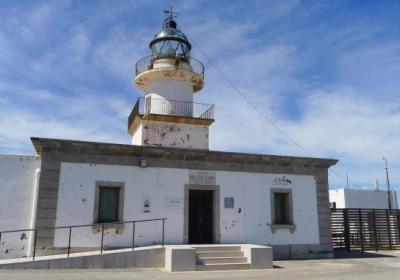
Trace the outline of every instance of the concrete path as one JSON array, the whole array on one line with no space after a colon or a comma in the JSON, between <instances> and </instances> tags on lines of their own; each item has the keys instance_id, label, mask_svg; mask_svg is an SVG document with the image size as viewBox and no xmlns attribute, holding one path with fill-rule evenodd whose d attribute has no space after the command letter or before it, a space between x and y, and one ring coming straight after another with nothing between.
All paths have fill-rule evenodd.
<instances>
[{"instance_id":1,"label":"concrete path","mask_svg":"<svg viewBox=\"0 0 400 280\"><path fill-rule=\"evenodd\" d=\"M360 258L356 255L351 258L346 257L330 260L279 261L274 262L275 266L280 267L272 270L241 271L205 272L196 272L168 273L161 270L153 269L85 270L46 270L0 271L0 279L27 279L31 280L76 279L86 279L115 280L124 279L135 280L172 279L176 280L199 279L255 279L263 280L267 279L282 280L304 279L339 280L382 280L389 279L391 280L400 279L400 251L394 251L377 254L371 254L366 258Z\"/></svg>"}]
</instances>

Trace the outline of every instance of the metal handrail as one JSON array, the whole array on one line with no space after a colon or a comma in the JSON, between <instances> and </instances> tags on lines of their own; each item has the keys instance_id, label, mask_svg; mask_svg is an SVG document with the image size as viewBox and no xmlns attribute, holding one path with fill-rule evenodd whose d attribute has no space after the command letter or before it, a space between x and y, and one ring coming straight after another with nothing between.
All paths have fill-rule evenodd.
<instances>
[{"instance_id":1,"label":"metal handrail","mask_svg":"<svg viewBox=\"0 0 400 280\"><path fill-rule=\"evenodd\" d=\"M71 250L71 244L72 228L80 228L92 226L92 227L101 226L101 237L100 254L103 254L104 240L104 232L105 226L123 224L132 224L132 245L131 247L133 252L135 245L135 227L136 223L149 222L158 221L162 221L162 235L161 244L164 248L165 238L165 222L168 218L156 218L154 219L146 219L126 221L100 223L98 223L79 225L66 226L48 227L41 227L29 229L11 230L4 231L0 231L0 247L1 245L1 240L4 235L8 233L25 232L34 232L34 237L32 258L35 259L36 254L37 232L43 230L69 229L68 239L67 256L69 259Z\"/></svg>"},{"instance_id":2,"label":"metal handrail","mask_svg":"<svg viewBox=\"0 0 400 280\"><path fill-rule=\"evenodd\" d=\"M189 71L201 76L204 80L204 67L202 63L198 60L192 57L172 56L168 55L164 56L154 56L150 55L142 58L136 64L135 70L136 76L146 71L152 70L155 62L161 59L171 59L176 61L173 65L164 66L160 66L155 69L177 69Z\"/></svg>"},{"instance_id":3,"label":"metal handrail","mask_svg":"<svg viewBox=\"0 0 400 280\"><path fill-rule=\"evenodd\" d=\"M214 112L215 106L212 104L197 103L181 101L167 100L159 98L147 97L139 97L128 119L128 128L131 125L135 117L135 116L149 114L169 116L183 117L199 119L210 120L214 120Z\"/></svg>"}]
</instances>

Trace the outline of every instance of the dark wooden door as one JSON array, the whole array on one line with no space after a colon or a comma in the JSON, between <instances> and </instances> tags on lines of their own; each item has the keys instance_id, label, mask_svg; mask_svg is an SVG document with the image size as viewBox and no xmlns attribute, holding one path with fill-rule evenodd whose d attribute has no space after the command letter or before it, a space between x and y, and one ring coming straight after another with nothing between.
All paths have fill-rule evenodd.
<instances>
[{"instance_id":1,"label":"dark wooden door","mask_svg":"<svg viewBox=\"0 0 400 280\"><path fill-rule=\"evenodd\" d=\"M208 244L213 243L213 191L194 190L190 190L189 193L189 244Z\"/></svg>"}]
</instances>

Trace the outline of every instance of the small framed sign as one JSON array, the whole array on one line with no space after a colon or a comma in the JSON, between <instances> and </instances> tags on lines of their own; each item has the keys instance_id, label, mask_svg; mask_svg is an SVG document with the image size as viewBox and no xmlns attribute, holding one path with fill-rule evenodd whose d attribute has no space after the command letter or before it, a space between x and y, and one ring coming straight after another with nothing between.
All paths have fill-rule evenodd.
<instances>
[{"instance_id":1,"label":"small framed sign","mask_svg":"<svg viewBox=\"0 0 400 280\"><path fill-rule=\"evenodd\" d=\"M234 197L225 197L224 200L224 208L226 208L230 209L234 208Z\"/></svg>"},{"instance_id":2,"label":"small framed sign","mask_svg":"<svg viewBox=\"0 0 400 280\"><path fill-rule=\"evenodd\" d=\"M150 213L151 209L151 197L149 196L144 196L143 199L143 213Z\"/></svg>"}]
</instances>

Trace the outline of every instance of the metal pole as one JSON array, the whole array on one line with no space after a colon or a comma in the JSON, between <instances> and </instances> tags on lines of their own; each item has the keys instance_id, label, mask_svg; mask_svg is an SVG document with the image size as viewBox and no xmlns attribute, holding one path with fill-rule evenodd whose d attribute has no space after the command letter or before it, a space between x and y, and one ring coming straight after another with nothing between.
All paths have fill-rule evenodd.
<instances>
[{"instance_id":1,"label":"metal pole","mask_svg":"<svg viewBox=\"0 0 400 280\"><path fill-rule=\"evenodd\" d=\"M347 189L349 189L349 177L347 173L346 174L346 181Z\"/></svg>"},{"instance_id":2,"label":"metal pole","mask_svg":"<svg viewBox=\"0 0 400 280\"><path fill-rule=\"evenodd\" d=\"M384 160L385 164L386 181L387 187L388 203L388 209L391 210L392 208L392 207L391 190L389 178L388 167L388 163L386 158L385 157L381 158Z\"/></svg>"},{"instance_id":3,"label":"metal pole","mask_svg":"<svg viewBox=\"0 0 400 280\"><path fill-rule=\"evenodd\" d=\"M34 231L35 237L34 237L33 252L33 260L35 260L36 250L37 235L37 229L35 229Z\"/></svg>"},{"instance_id":4,"label":"metal pole","mask_svg":"<svg viewBox=\"0 0 400 280\"><path fill-rule=\"evenodd\" d=\"M162 223L162 247L164 247L164 242L165 238L164 240L165 230L165 221L163 218Z\"/></svg>"},{"instance_id":5,"label":"metal pole","mask_svg":"<svg viewBox=\"0 0 400 280\"><path fill-rule=\"evenodd\" d=\"M103 249L104 235L104 224L102 224L101 239L101 255L103 253Z\"/></svg>"},{"instance_id":6,"label":"metal pole","mask_svg":"<svg viewBox=\"0 0 400 280\"><path fill-rule=\"evenodd\" d=\"M135 221L133 221L133 223L132 228L133 226L132 231L132 251L134 250L135 240Z\"/></svg>"},{"instance_id":7,"label":"metal pole","mask_svg":"<svg viewBox=\"0 0 400 280\"><path fill-rule=\"evenodd\" d=\"M69 259L70 254L71 244L71 237L72 227L69 227L69 233L68 248L67 255Z\"/></svg>"}]
</instances>

